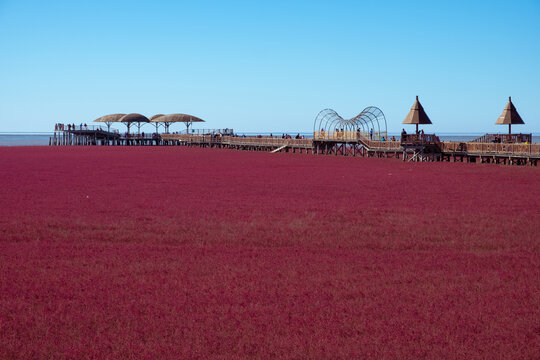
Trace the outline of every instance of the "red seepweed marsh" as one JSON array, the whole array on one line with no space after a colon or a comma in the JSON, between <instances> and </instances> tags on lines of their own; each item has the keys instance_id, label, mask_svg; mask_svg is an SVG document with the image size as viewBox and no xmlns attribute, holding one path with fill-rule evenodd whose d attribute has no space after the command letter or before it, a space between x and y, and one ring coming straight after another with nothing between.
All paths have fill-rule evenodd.
<instances>
[{"instance_id":1,"label":"red seepweed marsh","mask_svg":"<svg viewBox=\"0 0 540 360\"><path fill-rule=\"evenodd\" d=\"M447 163L406 163L396 160L267 153L176 147L0 147L0 358L255 358L540 358L539 322L540 316L540 173L537 168Z\"/></svg>"}]
</instances>

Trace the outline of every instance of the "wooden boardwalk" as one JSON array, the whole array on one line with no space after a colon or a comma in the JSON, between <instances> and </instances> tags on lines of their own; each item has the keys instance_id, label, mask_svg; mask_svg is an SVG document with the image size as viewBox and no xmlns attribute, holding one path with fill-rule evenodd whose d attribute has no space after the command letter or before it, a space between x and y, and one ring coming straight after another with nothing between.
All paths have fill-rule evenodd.
<instances>
[{"instance_id":1,"label":"wooden boardwalk","mask_svg":"<svg viewBox=\"0 0 540 360\"><path fill-rule=\"evenodd\" d=\"M314 132L314 139L303 139L268 137L249 137L223 136L211 134L204 135L176 134L150 134L125 136L100 130L86 130L64 131L56 133L50 140L50 145L99 145L122 146L190 146L223 148L254 151L303 153L308 154L394 158L406 161L436 161L488 163L537 166L540 158L540 144L530 144L520 143L516 144L471 142L452 142L440 141L433 135L423 135L422 140L415 135L409 135L402 141L390 141L370 140L365 134L354 132L320 133Z\"/></svg>"},{"instance_id":2,"label":"wooden boardwalk","mask_svg":"<svg viewBox=\"0 0 540 360\"><path fill-rule=\"evenodd\" d=\"M289 139L262 137L217 137L210 135L162 134L163 145L177 145L228 148L256 151L273 151L277 150L296 153L373 157L397 158L406 161L443 161L483 163L495 163L536 166L540 157L540 144L513 144L466 142L435 142L419 143L415 146L415 150L422 149L423 151L415 151L399 141L372 141L361 135L354 138L350 136L307 139Z\"/></svg>"}]
</instances>

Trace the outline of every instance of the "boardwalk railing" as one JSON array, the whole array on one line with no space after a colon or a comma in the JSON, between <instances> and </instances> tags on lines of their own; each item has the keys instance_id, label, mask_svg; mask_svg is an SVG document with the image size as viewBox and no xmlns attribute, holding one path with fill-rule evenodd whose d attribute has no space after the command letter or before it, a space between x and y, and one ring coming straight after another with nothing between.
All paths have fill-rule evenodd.
<instances>
[{"instance_id":1,"label":"boardwalk railing","mask_svg":"<svg viewBox=\"0 0 540 360\"><path fill-rule=\"evenodd\" d=\"M280 147L285 145L290 147L313 148L313 139L287 139L272 137L238 137L226 136L204 135L176 134L162 134L161 138L165 140L173 140L195 144L216 143L226 144L227 145L273 147ZM357 137L349 141L359 142L363 143L368 149L381 150L390 150L395 151L399 150L401 145L399 141L381 141L371 140L354 132Z\"/></svg>"},{"instance_id":2,"label":"boardwalk railing","mask_svg":"<svg viewBox=\"0 0 540 360\"><path fill-rule=\"evenodd\" d=\"M437 136L430 134L424 134L422 141L419 137L422 135L408 134L406 141L408 143L416 143L421 141L425 144L437 144L443 153L461 153L493 155L501 154L516 155L540 155L540 144L515 144L493 143L457 142L440 142ZM219 144L235 146L249 146L270 147L274 148L285 146L300 148L313 148L313 139L286 139L271 137L239 137L207 135L173 134L160 134L162 140L172 140L195 144ZM365 145L370 150L397 151L403 150L401 141L375 141L369 140L361 135L355 140Z\"/></svg>"},{"instance_id":3,"label":"boardwalk railing","mask_svg":"<svg viewBox=\"0 0 540 360\"><path fill-rule=\"evenodd\" d=\"M363 131L340 131L336 132L316 131L314 134L314 140L319 141L334 141L338 142L342 141L359 142L365 145L368 149L381 150L399 150L401 146L400 141L389 141L385 133L381 132L375 132L371 141L369 132Z\"/></svg>"},{"instance_id":4,"label":"boardwalk railing","mask_svg":"<svg viewBox=\"0 0 540 360\"><path fill-rule=\"evenodd\" d=\"M418 145L439 145L440 141L438 137L434 134L402 134L400 141L402 145L407 145L411 146Z\"/></svg>"},{"instance_id":5,"label":"boardwalk railing","mask_svg":"<svg viewBox=\"0 0 540 360\"><path fill-rule=\"evenodd\" d=\"M490 134L488 133L478 138L473 140L472 142L481 143L532 143L532 134Z\"/></svg>"},{"instance_id":6,"label":"boardwalk railing","mask_svg":"<svg viewBox=\"0 0 540 360\"><path fill-rule=\"evenodd\" d=\"M77 125L73 126L70 124L55 124L55 132L59 132L76 131L78 132L83 131L99 131L106 132L117 133L120 132L116 129L110 128L110 130L108 130L107 126L99 125Z\"/></svg>"},{"instance_id":7,"label":"boardwalk railing","mask_svg":"<svg viewBox=\"0 0 540 360\"><path fill-rule=\"evenodd\" d=\"M396 151L400 150L402 144L398 141L374 141L366 140L364 141L363 141L368 149L381 150L389 150Z\"/></svg>"},{"instance_id":8,"label":"boardwalk railing","mask_svg":"<svg viewBox=\"0 0 540 360\"><path fill-rule=\"evenodd\" d=\"M177 134L162 134L161 138L165 140L174 140L194 144L217 143L236 146L250 146L273 147L289 146L294 147L311 148L313 143L313 139L285 139L273 137L239 137L227 136L205 135Z\"/></svg>"},{"instance_id":9,"label":"boardwalk railing","mask_svg":"<svg viewBox=\"0 0 540 360\"><path fill-rule=\"evenodd\" d=\"M216 134L229 135L234 134L234 130L232 129L226 128L224 129L186 129L176 132L176 134L195 135L207 135Z\"/></svg>"},{"instance_id":10,"label":"boardwalk railing","mask_svg":"<svg viewBox=\"0 0 540 360\"><path fill-rule=\"evenodd\" d=\"M488 143L466 142L468 143L458 142L441 142L441 150L444 152L466 152L470 154L484 154L488 155L491 154L495 155L500 154L505 154L536 155L536 156L540 155L540 144L522 144Z\"/></svg>"},{"instance_id":11,"label":"boardwalk railing","mask_svg":"<svg viewBox=\"0 0 540 360\"><path fill-rule=\"evenodd\" d=\"M139 140L143 139L145 140L156 139L160 139L160 137L161 135L154 133L146 133L136 134L126 133L122 135L122 138L129 139Z\"/></svg>"},{"instance_id":12,"label":"boardwalk railing","mask_svg":"<svg viewBox=\"0 0 540 360\"><path fill-rule=\"evenodd\" d=\"M320 140L338 141L347 140L354 141L359 139L362 137L371 141L369 132L365 131L314 131L314 140ZM385 132L374 132L371 140L388 140L387 133Z\"/></svg>"},{"instance_id":13,"label":"boardwalk railing","mask_svg":"<svg viewBox=\"0 0 540 360\"><path fill-rule=\"evenodd\" d=\"M199 143L210 142L212 138L212 135L201 135L179 134L160 134L161 139L166 140L175 140L183 142L195 143Z\"/></svg>"},{"instance_id":14,"label":"boardwalk railing","mask_svg":"<svg viewBox=\"0 0 540 360\"><path fill-rule=\"evenodd\" d=\"M289 146L296 147L307 147L311 148L313 143L312 139L286 139L271 137L236 137L224 136L221 143L232 145L262 146L273 147Z\"/></svg>"}]
</instances>

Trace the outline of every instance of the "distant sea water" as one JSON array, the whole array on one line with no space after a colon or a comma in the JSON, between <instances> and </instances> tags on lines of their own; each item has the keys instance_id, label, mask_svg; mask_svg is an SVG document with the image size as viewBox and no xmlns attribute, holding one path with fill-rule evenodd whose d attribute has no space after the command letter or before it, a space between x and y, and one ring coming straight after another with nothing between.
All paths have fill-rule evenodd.
<instances>
[{"instance_id":1,"label":"distant sea water","mask_svg":"<svg viewBox=\"0 0 540 360\"><path fill-rule=\"evenodd\" d=\"M0 146L42 146L49 145L49 139L53 134L39 133L0 133Z\"/></svg>"},{"instance_id":2,"label":"distant sea water","mask_svg":"<svg viewBox=\"0 0 540 360\"><path fill-rule=\"evenodd\" d=\"M0 146L45 146L49 145L49 139L53 134L41 133L0 133ZM441 141L450 141L465 142L473 140L484 134L447 134L441 133L439 137ZM245 134L247 136L253 136L260 135L267 136L271 134L274 136L281 137L284 132L266 133L238 132L239 135ZM540 133L533 133L533 143L540 143ZM313 138L313 133L299 133L302 136L306 138ZM394 136L399 140L399 133L390 133L389 136ZM298 133L288 133L290 135L294 138Z\"/></svg>"}]
</instances>

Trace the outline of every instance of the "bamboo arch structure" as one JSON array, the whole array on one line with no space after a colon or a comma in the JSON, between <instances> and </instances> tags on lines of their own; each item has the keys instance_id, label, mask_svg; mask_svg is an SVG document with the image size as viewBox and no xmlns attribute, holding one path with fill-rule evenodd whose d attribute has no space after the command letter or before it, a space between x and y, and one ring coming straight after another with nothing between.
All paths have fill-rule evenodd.
<instances>
[{"instance_id":1,"label":"bamboo arch structure","mask_svg":"<svg viewBox=\"0 0 540 360\"><path fill-rule=\"evenodd\" d=\"M378 107L370 106L364 109L360 114L350 119L344 119L335 111L331 109L325 109L319 112L314 122L314 133L318 139L324 138L329 139L335 137L334 128L336 132L343 132L350 135L355 138L358 132L367 137L370 137L370 131L373 130L373 139L376 140L383 138L387 139L387 123L384 113Z\"/></svg>"}]
</instances>

